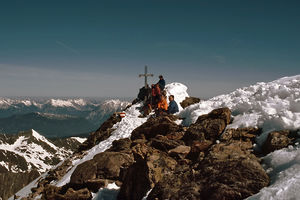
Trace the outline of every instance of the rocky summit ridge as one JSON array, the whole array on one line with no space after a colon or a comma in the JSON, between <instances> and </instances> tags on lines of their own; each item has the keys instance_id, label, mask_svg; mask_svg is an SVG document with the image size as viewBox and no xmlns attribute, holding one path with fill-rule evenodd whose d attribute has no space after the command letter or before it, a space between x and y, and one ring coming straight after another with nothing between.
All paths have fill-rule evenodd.
<instances>
[{"instance_id":1,"label":"rocky summit ridge","mask_svg":"<svg viewBox=\"0 0 300 200\"><path fill-rule=\"evenodd\" d=\"M44 176L33 182L31 187L17 193L18 199L41 199L82 200L97 199L102 190L113 184L119 187L115 197L120 200L159 199L244 199L257 193L263 188L270 184L270 178L261 164L261 156L273 151L295 143L299 137L297 130L272 131L259 149L255 148L256 138L262 134L262 129L255 127L231 128L232 118L232 110L227 107L220 107L200 116L192 123L187 126L180 125L180 118L175 115L165 115L157 117L138 118L141 102L125 109L126 117L121 119L117 114L112 115L99 129L90 135L87 141L83 143L75 153L56 168L51 170ZM186 96L188 103L178 102L189 107L200 101Z\"/></svg>"}]
</instances>

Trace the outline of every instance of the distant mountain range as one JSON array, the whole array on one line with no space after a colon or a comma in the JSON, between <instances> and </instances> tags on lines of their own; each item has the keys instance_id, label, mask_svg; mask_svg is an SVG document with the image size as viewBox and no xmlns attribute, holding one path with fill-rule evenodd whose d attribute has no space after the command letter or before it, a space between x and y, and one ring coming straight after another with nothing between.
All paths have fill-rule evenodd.
<instances>
[{"instance_id":1,"label":"distant mountain range","mask_svg":"<svg viewBox=\"0 0 300 200\"><path fill-rule=\"evenodd\" d=\"M41 135L33 129L15 135L10 135L0 134L0 182L6 184L1 184L0 191L0 196L2 199L6 199L15 192L30 182L43 173L57 165L60 162L72 154L73 151L86 139L74 137L62 139L50 140Z\"/></svg>"},{"instance_id":2,"label":"distant mountain range","mask_svg":"<svg viewBox=\"0 0 300 200\"><path fill-rule=\"evenodd\" d=\"M45 136L50 137L66 137L78 135L86 135L96 129L113 113L123 109L130 103L126 101L98 99L73 99L21 98L17 99L5 98L0 98L0 133L13 134L33 128Z\"/></svg>"}]
</instances>

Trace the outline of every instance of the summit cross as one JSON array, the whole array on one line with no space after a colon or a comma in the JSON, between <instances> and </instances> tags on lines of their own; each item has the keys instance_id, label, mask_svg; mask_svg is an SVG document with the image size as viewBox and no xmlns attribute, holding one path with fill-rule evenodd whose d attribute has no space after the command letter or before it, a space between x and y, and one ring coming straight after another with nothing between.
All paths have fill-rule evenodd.
<instances>
[{"instance_id":1,"label":"summit cross","mask_svg":"<svg viewBox=\"0 0 300 200\"><path fill-rule=\"evenodd\" d=\"M153 74L148 74L147 66L145 66L145 73L144 74L140 74L139 77L143 77L144 75L145 79L145 88L148 88L147 78L148 76L151 77L149 76L153 77Z\"/></svg>"}]
</instances>

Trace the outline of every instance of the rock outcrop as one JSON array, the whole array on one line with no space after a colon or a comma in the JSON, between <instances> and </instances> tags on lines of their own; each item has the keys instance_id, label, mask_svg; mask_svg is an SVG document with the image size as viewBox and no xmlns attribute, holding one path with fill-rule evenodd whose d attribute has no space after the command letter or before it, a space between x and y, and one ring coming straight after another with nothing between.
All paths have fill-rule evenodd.
<instances>
[{"instance_id":1,"label":"rock outcrop","mask_svg":"<svg viewBox=\"0 0 300 200\"><path fill-rule=\"evenodd\" d=\"M119 152L104 152L99 154L95 155L93 159L85 162L77 166L71 177L69 186L75 189L79 189L87 187L95 192L99 190L102 185L100 184L106 179L114 181L123 181L123 179L120 175L120 171L126 169L134 162L133 155Z\"/></svg>"},{"instance_id":2,"label":"rock outcrop","mask_svg":"<svg viewBox=\"0 0 300 200\"><path fill-rule=\"evenodd\" d=\"M180 104L182 108L185 108L189 106L200 102L200 98L194 97L186 97L185 100L183 100Z\"/></svg>"},{"instance_id":3,"label":"rock outcrop","mask_svg":"<svg viewBox=\"0 0 300 200\"><path fill-rule=\"evenodd\" d=\"M182 127L178 125L173 121L177 118L171 115L166 115L168 116L162 116L154 118L152 117L148 120L144 124L137 128L132 132L131 137L132 140L139 139L148 139L153 138L157 135L166 135L170 133L176 132L181 130L183 128Z\"/></svg>"},{"instance_id":4,"label":"rock outcrop","mask_svg":"<svg viewBox=\"0 0 300 200\"><path fill-rule=\"evenodd\" d=\"M208 151L207 155L201 157L195 165L179 165L172 173L165 176L161 180L152 190L147 199L218 199L243 199L258 192L263 187L267 186L269 182L269 179L266 173L259 163L260 160L251 153L252 144L251 141L243 141L243 139L236 137L212 146ZM238 129L236 132L240 132Z\"/></svg>"},{"instance_id":5,"label":"rock outcrop","mask_svg":"<svg viewBox=\"0 0 300 200\"><path fill-rule=\"evenodd\" d=\"M147 146L147 145L143 144L139 144L133 147L133 151L135 159L135 163L127 170L125 178L118 196L118 199L129 200L138 200L143 198L148 190L154 187L160 180L164 175L169 173L174 170L177 163L174 159L170 157L165 153Z\"/></svg>"},{"instance_id":6,"label":"rock outcrop","mask_svg":"<svg viewBox=\"0 0 300 200\"><path fill-rule=\"evenodd\" d=\"M288 130L284 130L280 131L276 131L269 133L268 137L263 146L263 151L266 155L267 154L271 152L276 150L281 149L288 146L290 143L291 145L292 138L288 136L292 135L290 134L292 133Z\"/></svg>"},{"instance_id":7,"label":"rock outcrop","mask_svg":"<svg viewBox=\"0 0 300 200\"><path fill-rule=\"evenodd\" d=\"M228 108L215 109L211 113L199 117L195 124L191 125L187 130L176 126L171 120L161 119L155 119L164 123L163 127L169 127L164 129L159 129L151 119L140 127L133 131L131 147L135 159L135 163L127 169L126 176L117 199L140 199L145 195L148 190L152 189L147 199L243 199L258 192L263 187L267 186L269 182L269 178L260 164L260 160L252 153L253 139L260 130L255 128L243 129L229 129L221 136L227 125L230 121L230 111ZM216 143L216 139L220 139L221 143ZM138 139L141 143L134 141Z\"/></svg>"},{"instance_id":8,"label":"rock outcrop","mask_svg":"<svg viewBox=\"0 0 300 200\"><path fill-rule=\"evenodd\" d=\"M7 199L11 196L17 191L21 188L25 187L28 184L40 175L38 171L36 170L32 170L28 172L18 173L11 172L4 168L5 167L0 166L0 179L1 185L0 190L1 196L0 196L3 200Z\"/></svg>"},{"instance_id":9,"label":"rock outcrop","mask_svg":"<svg viewBox=\"0 0 300 200\"><path fill-rule=\"evenodd\" d=\"M214 140L224 131L226 126L229 124L231 117L231 111L227 108L222 108L214 110L208 114L200 116L199 117L195 123L191 125L184 135L183 139L186 143L186 144L190 145L195 141L200 141L209 140L213 141Z\"/></svg>"}]
</instances>

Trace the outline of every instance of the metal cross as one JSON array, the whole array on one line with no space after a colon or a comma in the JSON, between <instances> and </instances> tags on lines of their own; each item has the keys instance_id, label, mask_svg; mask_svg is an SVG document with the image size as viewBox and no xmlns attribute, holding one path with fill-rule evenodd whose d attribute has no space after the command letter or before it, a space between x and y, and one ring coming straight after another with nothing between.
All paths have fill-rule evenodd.
<instances>
[{"instance_id":1,"label":"metal cross","mask_svg":"<svg viewBox=\"0 0 300 200\"><path fill-rule=\"evenodd\" d=\"M145 79L145 88L148 88L147 79L148 75L149 76L153 77L153 74L148 74L147 70L147 66L145 66L145 73L144 74L140 74L139 77L143 77L144 75Z\"/></svg>"}]
</instances>

